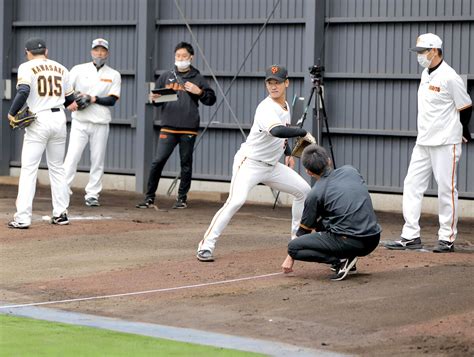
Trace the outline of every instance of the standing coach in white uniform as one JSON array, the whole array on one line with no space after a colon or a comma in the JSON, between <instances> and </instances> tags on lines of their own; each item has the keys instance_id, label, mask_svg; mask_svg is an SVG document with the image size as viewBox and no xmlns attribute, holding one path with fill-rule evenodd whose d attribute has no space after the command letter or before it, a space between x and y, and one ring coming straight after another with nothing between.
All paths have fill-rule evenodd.
<instances>
[{"instance_id":1,"label":"standing coach in white uniform","mask_svg":"<svg viewBox=\"0 0 474 357\"><path fill-rule=\"evenodd\" d=\"M109 43L103 38L93 39L91 52L92 62L85 63L74 66L70 71L71 82L76 92L90 96L90 105L84 109L72 114L72 120L69 144L64 165L66 173L67 182L70 187L77 171L77 166L86 145L90 142L90 158L91 164L89 180L85 190L85 205L90 206L99 206L99 194L102 189L102 181L106 149L109 132L109 124L112 118L110 107L114 106L120 96L121 86L121 74L106 64L109 53Z\"/></svg>"},{"instance_id":2,"label":"standing coach in white uniform","mask_svg":"<svg viewBox=\"0 0 474 357\"><path fill-rule=\"evenodd\" d=\"M297 173L293 170L294 162L287 144L287 138L307 135L312 137L305 129L296 127L288 127L291 121L288 103L286 101L286 90L289 84L287 68L277 65L272 65L266 71L265 85L269 94L257 107L252 127L248 137L234 157L233 172L228 199L224 205L215 215L210 225L198 247L197 258L201 261L214 261L213 254L217 240L233 216L245 202L250 189L261 183L280 191L288 193L294 196L292 208L292 223L291 232L292 238L296 237L306 197L310 190L308 183ZM285 165L278 162L284 152L287 156Z\"/></svg>"},{"instance_id":3,"label":"standing coach in white uniform","mask_svg":"<svg viewBox=\"0 0 474 357\"><path fill-rule=\"evenodd\" d=\"M28 61L20 65L18 70L17 92L8 114L10 120L26 103L30 110L36 114L36 120L25 129L21 157L21 167L15 216L13 220L8 223L8 228L25 229L31 225L33 200L35 194L38 168L43 154L46 150L46 157L51 187L52 203L53 207L51 223L58 225L68 225L67 209L69 205L69 198L63 165L67 132L66 127L66 117L64 111L64 106L71 110L77 109L72 88L69 81L69 72L63 65L47 58L48 52L45 41L39 38L31 38L26 42L25 53Z\"/></svg>"},{"instance_id":4,"label":"standing coach in white uniform","mask_svg":"<svg viewBox=\"0 0 474 357\"><path fill-rule=\"evenodd\" d=\"M442 58L442 41L436 34L428 33L419 36L416 43L416 47L410 50L417 52L417 58L420 65L424 67L418 92L418 135L404 183L403 200L403 213L405 221L400 240L388 243L386 247L390 249L417 249L422 247L419 222L423 195L428 187L432 171L438 186L438 201L439 219L438 244L433 251L437 253L452 252L457 233L458 206L457 177L457 167L462 151L461 143L471 140L469 125L472 109L472 102L460 77Z\"/></svg>"}]
</instances>

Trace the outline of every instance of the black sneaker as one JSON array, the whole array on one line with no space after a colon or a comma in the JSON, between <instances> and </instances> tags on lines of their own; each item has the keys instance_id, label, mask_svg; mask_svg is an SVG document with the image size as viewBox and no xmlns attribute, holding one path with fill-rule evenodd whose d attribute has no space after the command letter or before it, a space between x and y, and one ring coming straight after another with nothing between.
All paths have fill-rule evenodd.
<instances>
[{"instance_id":1,"label":"black sneaker","mask_svg":"<svg viewBox=\"0 0 474 357\"><path fill-rule=\"evenodd\" d=\"M66 213L67 212L63 212L59 217L52 217L50 223L56 225L68 225L69 223L68 217Z\"/></svg>"},{"instance_id":2,"label":"black sneaker","mask_svg":"<svg viewBox=\"0 0 474 357\"><path fill-rule=\"evenodd\" d=\"M146 199L142 202L138 203L136 206L136 208L144 209L149 208L153 206L154 206L154 200L150 198Z\"/></svg>"},{"instance_id":3,"label":"black sneaker","mask_svg":"<svg viewBox=\"0 0 474 357\"><path fill-rule=\"evenodd\" d=\"M187 208L187 204L186 200L178 198L176 202L173 204L172 209L182 209Z\"/></svg>"},{"instance_id":4,"label":"black sneaker","mask_svg":"<svg viewBox=\"0 0 474 357\"><path fill-rule=\"evenodd\" d=\"M196 256L199 261L207 262L211 262L215 260L214 259L212 252L209 250L202 250L198 251Z\"/></svg>"},{"instance_id":5,"label":"black sneaker","mask_svg":"<svg viewBox=\"0 0 474 357\"><path fill-rule=\"evenodd\" d=\"M438 244L433 250L434 253L445 253L454 252L454 244L455 243L442 240L440 240L439 239Z\"/></svg>"},{"instance_id":6,"label":"black sneaker","mask_svg":"<svg viewBox=\"0 0 474 357\"><path fill-rule=\"evenodd\" d=\"M97 198L93 197L90 197L85 200L85 205L91 207L96 207L100 206L100 204Z\"/></svg>"},{"instance_id":7,"label":"black sneaker","mask_svg":"<svg viewBox=\"0 0 474 357\"><path fill-rule=\"evenodd\" d=\"M395 250L416 249L420 249L423 247L422 244L420 237L415 238L411 239L406 239L402 237L401 240L389 242L384 245L388 249Z\"/></svg>"},{"instance_id":8,"label":"black sneaker","mask_svg":"<svg viewBox=\"0 0 474 357\"><path fill-rule=\"evenodd\" d=\"M19 229L25 229L29 228L29 224L17 222L18 221L12 220L14 221L11 221L7 224L8 228Z\"/></svg>"},{"instance_id":9,"label":"black sneaker","mask_svg":"<svg viewBox=\"0 0 474 357\"><path fill-rule=\"evenodd\" d=\"M354 267L358 259L359 258L355 257L353 258L349 258L345 260L340 263L338 269L337 267L336 274L330 279L333 281L338 281L342 280L348 275L350 270Z\"/></svg>"},{"instance_id":10,"label":"black sneaker","mask_svg":"<svg viewBox=\"0 0 474 357\"><path fill-rule=\"evenodd\" d=\"M330 270L334 272L338 271L337 270L340 266L341 262L346 261L344 260L346 259L340 261L340 262L331 264L331 266ZM349 271L350 274L357 273L357 268L355 263L352 268Z\"/></svg>"}]
</instances>

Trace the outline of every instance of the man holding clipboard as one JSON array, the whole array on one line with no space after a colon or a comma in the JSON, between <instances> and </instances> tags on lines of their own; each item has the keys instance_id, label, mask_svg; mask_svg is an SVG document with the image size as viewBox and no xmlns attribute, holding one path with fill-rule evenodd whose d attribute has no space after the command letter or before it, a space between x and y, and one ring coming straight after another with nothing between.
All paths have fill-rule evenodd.
<instances>
[{"instance_id":1,"label":"man holding clipboard","mask_svg":"<svg viewBox=\"0 0 474 357\"><path fill-rule=\"evenodd\" d=\"M193 152L195 140L198 133L200 119L198 109L199 102L205 105L212 106L217 100L214 92L199 71L191 65L194 54L194 49L189 43L181 42L175 47L175 65L173 69L160 75L155 84L155 88L150 95L150 99L155 106L159 108L159 119L161 126L156 157L152 163L147 186L147 190L144 201L136 205L137 208L148 208L155 204L156 192L163 169L174 148L179 145L181 171L181 177L177 200L173 206L174 209L187 208L187 194L191 185Z\"/></svg>"}]
</instances>

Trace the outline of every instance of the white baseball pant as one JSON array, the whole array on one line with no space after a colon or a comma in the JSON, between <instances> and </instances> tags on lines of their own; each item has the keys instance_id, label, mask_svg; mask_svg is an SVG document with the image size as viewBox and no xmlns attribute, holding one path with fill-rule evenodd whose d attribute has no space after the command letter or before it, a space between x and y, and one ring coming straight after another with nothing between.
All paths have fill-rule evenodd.
<instances>
[{"instance_id":1,"label":"white baseball pant","mask_svg":"<svg viewBox=\"0 0 474 357\"><path fill-rule=\"evenodd\" d=\"M222 232L228 224L233 216L240 208L244 204L251 189L260 183L262 183L274 189L288 193L294 196L292 207L292 213L291 236L294 237L298 229L302 214L306 197L311 188L305 180L297 173L292 169L280 163L273 166L245 157L238 151L234 158L233 171L229 195L228 199L221 209L217 212L212 220L210 225L204 236L204 239L199 243L198 250L207 250L214 251L216 242Z\"/></svg>"},{"instance_id":2,"label":"white baseball pant","mask_svg":"<svg viewBox=\"0 0 474 357\"><path fill-rule=\"evenodd\" d=\"M428 188L432 171L438 186L438 199L439 221L440 227L438 233L438 239L451 242L455 240L457 234L458 206L457 175L457 166L462 152L462 148L461 144L450 144L452 145L430 146L415 145L406 177L404 182L403 201L403 213L405 221L401 235L403 238L410 239L420 237L420 228L419 221L421 213L423 195Z\"/></svg>"},{"instance_id":3,"label":"white baseball pant","mask_svg":"<svg viewBox=\"0 0 474 357\"><path fill-rule=\"evenodd\" d=\"M109 132L109 124L102 124L86 123L75 120L72 120L68 149L64 163L66 174L67 185L70 187L77 171L77 167L87 143L90 142L90 160L91 164L88 184L85 189L85 199L92 198L98 198L102 188L102 179L104 171L104 165L107 143Z\"/></svg>"},{"instance_id":4,"label":"white baseball pant","mask_svg":"<svg viewBox=\"0 0 474 357\"><path fill-rule=\"evenodd\" d=\"M21 169L19 183L18 194L16 204L17 211L14 216L15 221L26 224L31 224L33 200L35 194L38 168L45 149L51 188L53 210L52 213L56 218L66 211L69 205L69 197L63 165L67 132L66 127L66 118L63 110L53 112L49 109L36 113L37 118L30 126L26 128L23 142L21 160Z\"/></svg>"}]
</instances>

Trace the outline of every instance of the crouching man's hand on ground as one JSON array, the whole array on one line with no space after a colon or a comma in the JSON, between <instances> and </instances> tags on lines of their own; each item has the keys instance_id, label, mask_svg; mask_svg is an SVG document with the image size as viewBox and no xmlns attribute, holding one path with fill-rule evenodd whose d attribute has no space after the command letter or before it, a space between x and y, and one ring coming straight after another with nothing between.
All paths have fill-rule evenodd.
<instances>
[{"instance_id":1,"label":"crouching man's hand on ground","mask_svg":"<svg viewBox=\"0 0 474 357\"><path fill-rule=\"evenodd\" d=\"M288 255L284 261L281 266L284 273L287 274L293 272L294 259L290 256Z\"/></svg>"}]
</instances>

